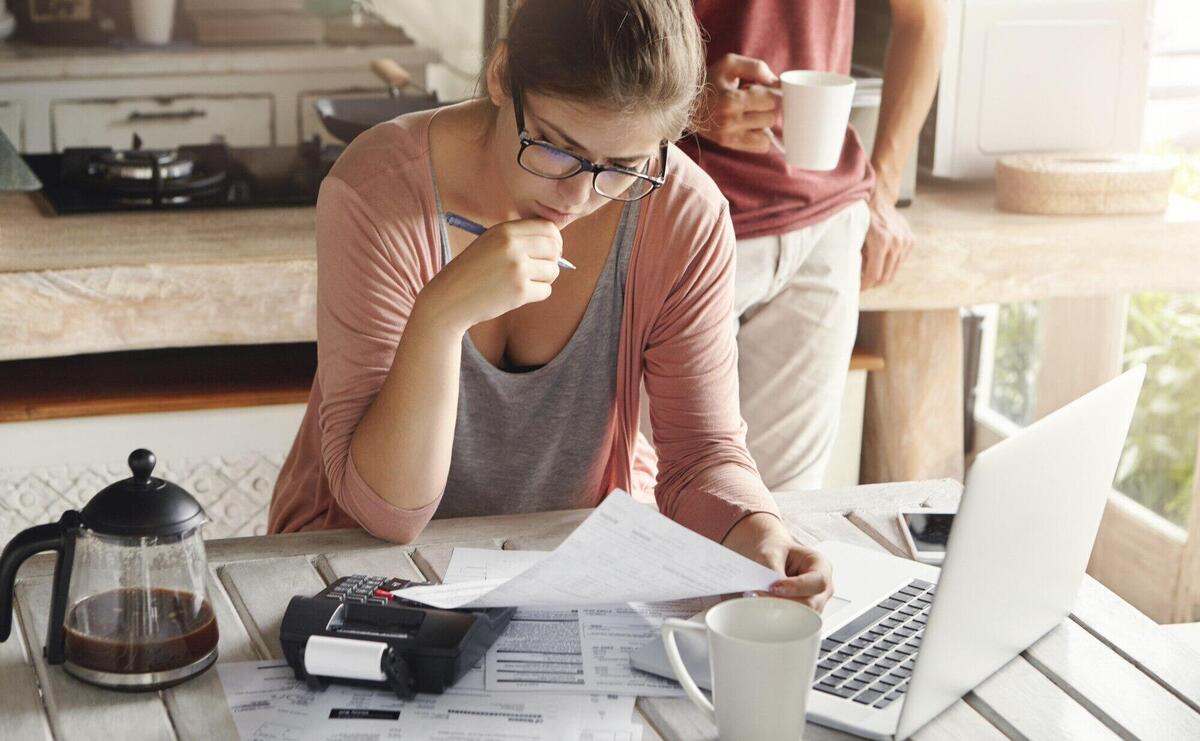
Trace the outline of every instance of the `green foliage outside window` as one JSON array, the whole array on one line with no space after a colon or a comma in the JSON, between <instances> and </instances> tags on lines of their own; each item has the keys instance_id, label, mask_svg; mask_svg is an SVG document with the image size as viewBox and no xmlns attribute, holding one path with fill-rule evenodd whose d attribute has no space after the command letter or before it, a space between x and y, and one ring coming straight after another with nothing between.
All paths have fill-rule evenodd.
<instances>
[{"instance_id":1,"label":"green foliage outside window","mask_svg":"<svg viewBox=\"0 0 1200 741\"><path fill-rule=\"evenodd\" d=\"M998 307L995 357L989 406L1016 424L1023 426L1033 421L1038 353L1040 346L1039 336L1038 305L1033 302L1003 304Z\"/></svg>"},{"instance_id":2,"label":"green foliage outside window","mask_svg":"<svg viewBox=\"0 0 1200 741\"><path fill-rule=\"evenodd\" d=\"M1117 475L1117 489L1179 525L1185 525L1190 508L1196 473L1197 436L1200 429L1200 296L1145 293L1130 296L1125 348L1125 365L1147 362L1148 372ZM1177 193L1200 200L1200 151L1190 154L1174 151L1181 160L1174 187Z\"/></svg>"},{"instance_id":3,"label":"green foliage outside window","mask_svg":"<svg viewBox=\"0 0 1200 741\"><path fill-rule=\"evenodd\" d=\"M1143 293L1130 296L1124 351L1125 366L1146 362L1148 373L1116 476L1116 488L1171 521L1185 527L1194 491L1198 433L1200 429L1200 295L1177 295L1162 293ZM989 406L1021 426L1034 421L1037 363L1040 344L1037 303L1026 302L998 306L996 350ZM1158 151L1181 157L1173 190L1200 201L1200 151L1189 154L1163 149Z\"/></svg>"}]
</instances>

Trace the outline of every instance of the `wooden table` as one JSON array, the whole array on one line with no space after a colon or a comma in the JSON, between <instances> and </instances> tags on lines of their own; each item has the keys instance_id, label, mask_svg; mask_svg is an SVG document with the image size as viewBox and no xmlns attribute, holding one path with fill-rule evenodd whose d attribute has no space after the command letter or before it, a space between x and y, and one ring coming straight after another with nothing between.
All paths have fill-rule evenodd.
<instances>
[{"instance_id":1,"label":"wooden table","mask_svg":"<svg viewBox=\"0 0 1200 741\"><path fill-rule=\"evenodd\" d=\"M1087 577L1070 618L923 728L915 737L924 740L1028 738L1063 739L1139 738L1154 739L1200 739L1200 657L1096 582ZM277 632L287 601L294 593L314 593L340 574L364 573L441 578L454 546L552 550L588 513L580 510L525 515L433 521L414 545L392 546L357 530L211 541L208 546L211 574L209 589L220 624L220 661L238 661L282 657ZM17 612L21 639L0 644L0 715L5 739L218 739L236 736L215 670L161 693L125 694L98 689L79 682L40 660L49 601L50 559L42 557L28 562L17 584ZM794 536L805 543L838 540L902 554L901 539L893 517L901 506L954 506L961 490L952 480L856 487L845 491L779 494L780 507ZM642 699L637 707L650 739L711 739L715 728L685 699ZM849 739L845 734L810 724L807 739Z\"/></svg>"}]
</instances>

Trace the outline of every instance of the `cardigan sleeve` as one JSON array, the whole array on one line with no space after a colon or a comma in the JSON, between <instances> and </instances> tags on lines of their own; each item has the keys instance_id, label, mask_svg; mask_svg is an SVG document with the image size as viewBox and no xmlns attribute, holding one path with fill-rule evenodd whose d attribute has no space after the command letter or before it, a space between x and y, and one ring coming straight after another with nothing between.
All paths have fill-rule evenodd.
<instances>
[{"instance_id":1,"label":"cardigan sleeve","mask_svg":"<svg viewBox=\"0 0 1200 741\"><path fill-rule=\"evenodd\" d=\"M365 200L353 188L334 175L324 179L316 210L316 231L318 274L317 308L318 360L317 378L323 397L318 411L322 461L332 495L337 504L373 535L390 541L407 542L415 538L432 518L441 498L413 511L397 507L380 497L361 476L349 452L355 430L385 381L420 287L419 270L413 249L396 248L408 239L393 226L382 232L381 222Z\"/></svg>"},{"instance_id":2,"label":"cardigan sleeve","mask_svg":"<svg viewBox=\"0 0 1200 741\"><path fill-rule=\"evenodd\" d=\"M745 445L746 427L740 412L733 303L734 239L726 203L721 213L676 280L649 332L644 354L644 380L649 402L652 430L659 461L655 494L660 510L674 520L715 541L721 541L740 519L755 512L780 513Z\"/></svg>"}]
</instances>

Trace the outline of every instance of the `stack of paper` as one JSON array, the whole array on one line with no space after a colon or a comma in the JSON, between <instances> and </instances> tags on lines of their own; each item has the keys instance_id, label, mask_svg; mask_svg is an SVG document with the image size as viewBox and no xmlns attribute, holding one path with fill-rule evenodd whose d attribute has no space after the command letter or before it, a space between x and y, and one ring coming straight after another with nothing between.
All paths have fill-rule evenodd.
<instances>
[{"instance_id":1,"label":"stack of paper","mask_svg":"<svg viewBox=\"0 0 1200 741\"><path fill-rule=\"evenodd\" d=\"M551 553L509 578L407 588L394 592L398 596L440 608L517 606L522 607L557 607L669 601L768 588L781 575L688 529L632 499L621 490L616 490Z\"/></svg>"},{"instance_id":2,"label":"stack of paper","mask_svg":"<svg viewBox=\"0 0 1200 741\"><path fill-rule=\"evenodd\" d=\"M632 721L635 696L681 696L677 683L632 669L628 654L657 637L664 617L689 617L716 601L714 595L769 587L778 574L696 534L616 491L552 553L455 548L442 585L399 590L395 594L438 607L518 606L506 631L478 665L443 695L420 695L413 701L400 701L390 692L333 684L323 693L310 692L282 661L223 663L217 668L242 739L311 739L352 737L357 741L391 738L441 738L469 741L498 738L514 741L640 741L643 726Z\"/></svg>"}]
</instances>

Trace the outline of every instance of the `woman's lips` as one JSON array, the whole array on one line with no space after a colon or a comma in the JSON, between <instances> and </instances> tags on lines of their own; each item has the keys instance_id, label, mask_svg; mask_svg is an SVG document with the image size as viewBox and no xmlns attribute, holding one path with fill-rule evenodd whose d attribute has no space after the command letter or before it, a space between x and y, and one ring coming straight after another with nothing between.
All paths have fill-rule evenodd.
<instances>
[{"instance_id":1,"label":"woman's lips","mask_svg":"<svg viewBox=\"0 0 1200 741\"><path fill-rule=\"evenodd\" d=\"M555 223L558 227L562 228L578 217L579 214L565 212L554 209L539 202L535 202L540 216Z\"/></svg>"}]
</instances>

